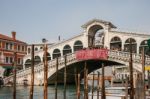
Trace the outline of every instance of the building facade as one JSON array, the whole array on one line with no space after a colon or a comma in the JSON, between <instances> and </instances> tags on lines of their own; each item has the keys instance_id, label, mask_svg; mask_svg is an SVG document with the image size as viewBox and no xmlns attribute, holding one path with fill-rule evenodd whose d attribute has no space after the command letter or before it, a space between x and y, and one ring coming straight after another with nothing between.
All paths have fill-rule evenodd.
<instances>
[{"instance_id":1,"label":"building facade","mask_svg":"<svg viewBox=\"0 0 150 99\"><path fill-rule=\"evenodd\" d=\"M3 74L2 72L0 76L5 76L10 75L8 74L12 72L12 71L14 59L14 52L17 52L17 69L22 69L23 62L23 58L26 54L27 46L28 45L24 42L16 39L16 32L12 32L12 37L7 36L2 34L0 34L0 61L1 71L5 71L4 72ZM5 70L2 70L3 69Z\"/></svg>"}]
</instances>

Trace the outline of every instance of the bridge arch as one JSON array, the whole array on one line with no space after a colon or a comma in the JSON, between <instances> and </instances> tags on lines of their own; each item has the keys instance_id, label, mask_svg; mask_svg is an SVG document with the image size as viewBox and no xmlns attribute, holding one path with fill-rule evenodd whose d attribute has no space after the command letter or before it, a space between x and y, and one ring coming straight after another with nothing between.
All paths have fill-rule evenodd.
<instances>
[{"instance_id":1,"label":"bridge arch","mask_svg":"<svg viewBox=\"0 0 150 99\"><path fill-rule=\"evenodd\" d=\"M53 52L53 59L54 59L61 56L61 53L59 49L54 49Z\"/></svg>"},{"instance_id":2,"label":"bridge arch","mask_svg":"<svg viewBox=\"0 0 150 99\"><path fill-rule=\"evenodd\" d=\"M65 55L69 53L72 53L72 50L70 45L65 45L63 48L63 55Z\"/></svg>"},{"instance_id":3,"label":"bridge arch","mask_svg":"<svg viewBox=\"0 0 150 99\"><path fill-rule=\"evenodd\" d=\"M104 27L102 25L96 24L92 26L88 29L88 41L89 47L98 46L99 47L103 47L104 45Z\"/></svg>"},{"instance_id":4,"label":"bridge arch","mask_svg":"<svg viewBox=\"0 0 150 99\"><path fill-rule=\"evenodd\" d=\"M110 42L110 49L113 50L117 50L121 51L122 47L122 41L120 37L116 36L112 38Z\"/></svg>"},{"instance_id":5,"label":"bridge arch","mask_svg":"<svg viewBox=\"0 0 150 99\"><path fill-rule=\"evenodd\" d=\"M144 47L145 53L145 54L149 55L148 50L149 52L149 46L148 48L147 40L144 40L140 43L139 50L140 55L142 52L143 47Z\"/></svg>"},{"instance_id":6,"label":"bridge arch","mask_svg":"<svg viewBox=\"0 0 150 99\"><path fill-rule=\"evenodd\" d=\"M135 39L133 38L128 38L125 42L124 47L124 51L129 52L130 50L130 41L132 45L132 52L135 53L137 52L137 43Z\"/></svg>"},{"instance_id":7,"label":"bridge arch","mask_svg":"<svg viewBox=\"0 0 150 99\"><path fill-rule=\"evenodd\" d=\"M41 61L41 60L40 56L36 56L34 57L35 65L40 63Z\"/></svg>"},{"instance_id":8,"label":"bridge arch","mask_svg":"<svg viewBox=\"0 0 150 99\"><path fill-rule=\"evenodd\" d=\"M75 42L73 48L74 48L74 52L79 50L83 49L83 45L82 41L78 40L76 41Z\"/></svg>"},{"instance_id":9,"label":"bridge arch","mask_svg":"<svg viewBox=\"0 0 150 99\"><path fill-rule=\"evenodd\" d=\"M47 52L47 59L48 61L51 60L51 56L49 52ZM44 60L44 53L43 55L43 62Z\"/></svg>"},{"instance_id":10,"label":"bridge arch","mask_svg":"<svg viewBox=\"0 0 150 99\"><path fill-rule=\"evenodd\" d=\"M84 74L83 70L84 70L85 61L83 60L84 61L80 61L67 65L66 70L67 68L67 83L73 83L75 82L74 75L75 74L74 69L76 69L80 74L81 75L81 79L82 79ZM115 61L103 60L86 60L87 65L86 65L88 70L88 74L102 67L102 62L103 64L104 62L105 66L123 65L121 63L113 62ZM58 76L59 80L58 83L63 83L64 77L64 66L60 66L62 67L58 69ZM50 72L49 74L48 83L50 84L54 84L55 82L56 76L56 72L54 71L55 72Z\"/></svg>"},{"instance_id":11,"label":"bridge arch","mask_svg":"<svg viewBox=\"0 0 150 99\"><path fill-rule=\"evenodd\" d=\"M31 67L31 59L27 59L25 62L25 68Z\"/></svg>"}]
</instances>

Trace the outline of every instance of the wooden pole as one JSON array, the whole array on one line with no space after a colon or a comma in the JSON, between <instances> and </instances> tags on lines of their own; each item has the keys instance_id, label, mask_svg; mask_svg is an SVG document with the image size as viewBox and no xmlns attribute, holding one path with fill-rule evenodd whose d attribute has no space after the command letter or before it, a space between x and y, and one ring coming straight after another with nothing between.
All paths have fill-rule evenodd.
<instances>
[{"instance_id":1,"label":"wooden pole","mask_svg":"<svg viewBox=\"0 0 150 99\"><path fill-rule=\"evenodd\" d=\"M148 69L148 88L150 88L150 71Z\"/></svg>"},{"instance_id":2,"label":"wooden pole","mask_svg":"<svg viewBox=\"0 0 150 99\"><path fill-rule=\"evenodd\" d=\"M88 73L87 68L87 62L85 60L84 73L84 99L88 99L87 94L87 71Z\"/></svg>"},{"instance_id":3,"label":"wooden pole","mask_svg":"<svg viewBox=\"0 0 150 99\"><path fill-rule=\"evenodd\" d=\"M132 60L133 62L132 57L132 44L130 39L130 58L129 62L130 74L130 90L131 88L130 93L130 99L134 99L134 92L133 79L133 64Z\"/></svg>"},{"instance_id":4,"label":"wooden pole","mask_svg":"<svg viewBox=\"0 0 150 99\"><path fill-rule=\"evenodd\" d=\"M57 99L57 90L58 84L57 86L58 78L58 58L56 58L56 74L55 87L55 99Z\"/></svg>"},{"instance_id":5,"label":"wooden pole","mask_svg":"<svg viewBox=\"0 0 150 99\"><path fill-rule=\"evenodd\" d=\"M67 60L67 56L65 55L64 59L65 57L65 62L64 73L64 99L66 99L66 85L67 75L66 71L67 73L66 68Z\"/></svg>"},{"instance_id":6,"label":"wooden pole","mask_svg":"<svg viewBox=\"0 0 150 99\"><path fill-rule=\"evenodd\" d=\"M16 72L17 60L17 52L14 52L14 58L13 71L13 99L16 99Z\"/></svg>"},{"instance_id":7,"label":"wooden pole","mask_svg":"<svg viewBox=\"0 0 150 99\"><path fill-rule=\"evenodd\" d=\"M128 78L127 76L125 83L125 95L126 99L128 99Z\"/></svg>"},{"instance_id":8,"label":"wooden pole","mask_svg":"<svg viewBox=\"0 0 150 99\"><path fill-rule=\"evenodd\" d=\"M76 92L76 98L78 98L78 76L76 68L74 68L74 74L75 80Z\"/></svg>"},{"instance_id":9,"label":"wooden pole","mask_svg":"<svg viewBox=\"0 0 150 99\"><path fill-rule=\"evenodd\" d=\"M33 99L34 85L34 45L32 45L32 49L31 58L31 82L30 91L30 95L29 99Z\"/></svg>"},{"instance_id":10,"label":"wooden pole","mask_svg":"<svg viewBox=\"0 0 150 99\"><path fill-rule=\"evenodd\" d=\"M92 99L93 99L94 89L94 71L93 73L92 84Z\"/></svg>"},{"instance_id":11,"label":"wooden pole","mask_svg":"<svg viewBox=\"0 0 150 99\"><path fill-rule=\"evenodd\" d=\"M100 84L99 80L100 82L100 74L101 73L97 72L98 73L97 86L97 99L99 99L99 94Z\"/></svg>"},{"instance_id":12,"label":"wooden pole","mask_svg":"<svg viewBox=\"0 0 150 99\"><path fill-rule=\"evenodd\" d=\"M88 76L87 78L88 74L88 69L86 69L86 85L85 83L86 87L86 92L85 90L86 94L86 99L88 99Z\"/></svg>"},{"instance_id":13,"label":"wooden pole","mask_svg":"<svg viewBox=\"0 0 150 99\"><path fill-rule=\"evenodd\" d=\"M143 99L145 99L145 51L143 46L142 57L142 72L143 84Z\"/></svg>"},{"instance_id":14,"label":"wooden pole","mask_svg":"<svg viewBox=\"0 0 150 99\"><path fill-rule=\"evenodd\" d=\"M77 99L80 99L80 74L78 72L78 81L77 94Z\"/></svg>"},{"instance_id":15,"label":"wooden pole","mask_svg":"<svg viewBox=\"0 0 150 99\"><path fill-rule=\"evenodd\" d=\"M48 89L47 91L48 83L48 68L47 55L47 44L45 44L44 53L44 99L48 99Z\"/></svg>"},{"instance_id":16,"label":"wooden pole","mask_svg":"<svg viewBox=\"0 0 150 99\"><path fill-rule=\"evenodd\" d=\"M104 68L104 63L102 63L102 90L101 99L106 99L105 92L105 81L104 77L105 73Z\"/></svg>"}]
</instances>

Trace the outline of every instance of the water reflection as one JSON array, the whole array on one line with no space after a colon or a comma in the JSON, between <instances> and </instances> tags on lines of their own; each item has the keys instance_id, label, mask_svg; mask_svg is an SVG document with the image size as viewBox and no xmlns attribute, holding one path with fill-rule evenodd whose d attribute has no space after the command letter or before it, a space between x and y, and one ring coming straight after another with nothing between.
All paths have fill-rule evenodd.
<instances>
[{"instance_id":1,"label":"water reflection","mask_svg":"<svg viewBox=\"0 0 150 99\"><path fill-rule=\"evenodd\" d=\"M27 87L21 86L19 86L15 89L17 89L17 99L29 99L29 96L30 86L25 86ZM12 95L13 90L13 87L1 87L0 90L0 99L12 99L13 93ZM66 91L67 97L67 99L76 99L75 94L76 94L75 90L76 90L74 85L68 85L67 88L67 93ZM43 86L34 86L34 99L43 99ZM55 97L55 87L54 85L50 85L48 88L48 99L54 99ZM63 85L59 85L58 88L58 99L63 99L63 89L64 89Z\"/></svg>"}]
</instances>

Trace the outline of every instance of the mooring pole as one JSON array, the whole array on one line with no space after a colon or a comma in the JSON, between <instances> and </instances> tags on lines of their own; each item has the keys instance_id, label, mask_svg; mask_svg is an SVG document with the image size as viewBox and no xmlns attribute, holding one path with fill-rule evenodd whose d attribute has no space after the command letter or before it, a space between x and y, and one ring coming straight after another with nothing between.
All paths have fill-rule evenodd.
<instances>
[{"instance_id":1,"label":"mooring pole","mask_svg":"<svg viewBox=\"0 0 150 99\"><path fill-rule=\"evenodd\" d=\"M88 99L87 94L87 62L85 60L84 73L84 99Z\"/></svg>"},{"instance_id":2,"label":"mooring pole","mask_svg":"<svg viewBox=\"0 0 150 99\"><path fill-rule=\"evenodd\" d=\"M93 73L92 84L92 99L93 99L94 89L94 71Z\"/></svg>"},{"instance_id":3,"label":"mooring pole","mask_svg":"<svg viewBox=\"0 0 150 99\"><path fill-rule=\"evenodd\" d=\"M101 99L106 99L105 92L105 81L104 77L105 73L104 68L104 63L102 63L102 90Z\"/></svg>"},{"instance_id":4,"label":"mooring pole","mask_svg":"<svg viewBox=\"0 0 150 99\"><path fill-rule=\"evenodd\" d=\"M99 99L99 94L100 82L99 83L100 79L100 74L101 73L97 72L98 73L97 86L97 99Z\"/></svg>"},{"instance_id":5,"label":"mooring pole","mask_svg":"<svg viewBox=\"0 0 150 99\"><path fill-rule=\"evenodd\" d=\"M17 52L14 52L14 57L13 70L13 99L16 99L16 72L17 60Z\"/></svg>"},{"instance_id":6,"label":"mooring pole","mask_svg":"<svg viewBox=\"0 0 150 99\"><path fill-rule=\"evenodd\" d=\"M143 48L142 51L143 49L142 54L142 72L143 84L143 99L145 99L145 51L143 46Z\"/></svg>"},{"instance_id":7,"label":"mooring pole","mask_svg":"<svg viewBox=\"0 0 150 99\"><path fill-rule=\"evenodd\" d=\"M66 99L66 87L67 75L66 67L67 61L67 56L65 55L64 59L65 57L65 62L64 73L64 99Z\"/></svg>"},{"instance_id":8,"label":"mooring pole","mask_svg":"<svg viewBox=\"0 0 150 99\"><path fill-rule=\"evenodd\" d=\"M45 44L44 51L44 99L48 99L48 89L47 91L48 83L48 68L47 55L47 44Z\"/></svg>"},{"instance_id":9,"label":"mooring pole","mask_svg":"<svg viewBox=\"0 0 150 99\"><path fill-rule=\"evenodd\" d=\"M133 79L133 66L132 53L132 47L131 38L130 41L130 58L129 62L130 74L130 90L131 88L130 93L130 99L134 99L134 92Z\"/></svg>"},{"instance_id":10,"label":"mooring pole","mask_svg":"<svg viewBox=\"0 0 150 99\"><path fill-rule=\"evenodd\" d=\"M77 99L80 99L80 74L78 72L78 77L77 90Z\"/></svg>"},{"instance_id":11,"label":"mooring pole","mask_svg":"<svg viewBox=\"0 0 150 99\"><path fill-rule=\"evenodd\" d=\"M55 87L55 99L57 99L57 89L58 85L57 87L58 79L58 58L56 58L56 74Z\"/></svg>"},{"instance_id":12,"label":"mooring pole","mask_svg":"<svg viewBox=\"0 0 150 99\"><path fill-rule=\"evenodd\" d=\"M32 49L31 58L31 82L30 91L30 95L29 99L33 99L34 85L34 45L32 45Z\"/></svg>"},{"instance_id":13,"label":"mooring pole","mask_svg":"<svg viewBox=\"0 0 150 99\"><path fill-rule=\"evenodd\" d=\"M76 99L78 96L78 76L76 68L74 68L74 74L75 80L76 92Z\"/></svg>"},{"instance_id":14,"label":"mooring pole","mask_svg":"<svg viewBox=\"0 0 150 99\"><path fill-rule=\"evenodd\" d=\"M150 71L148 69L148 88L150 88Z\"/></svg>"}]
</instances>

